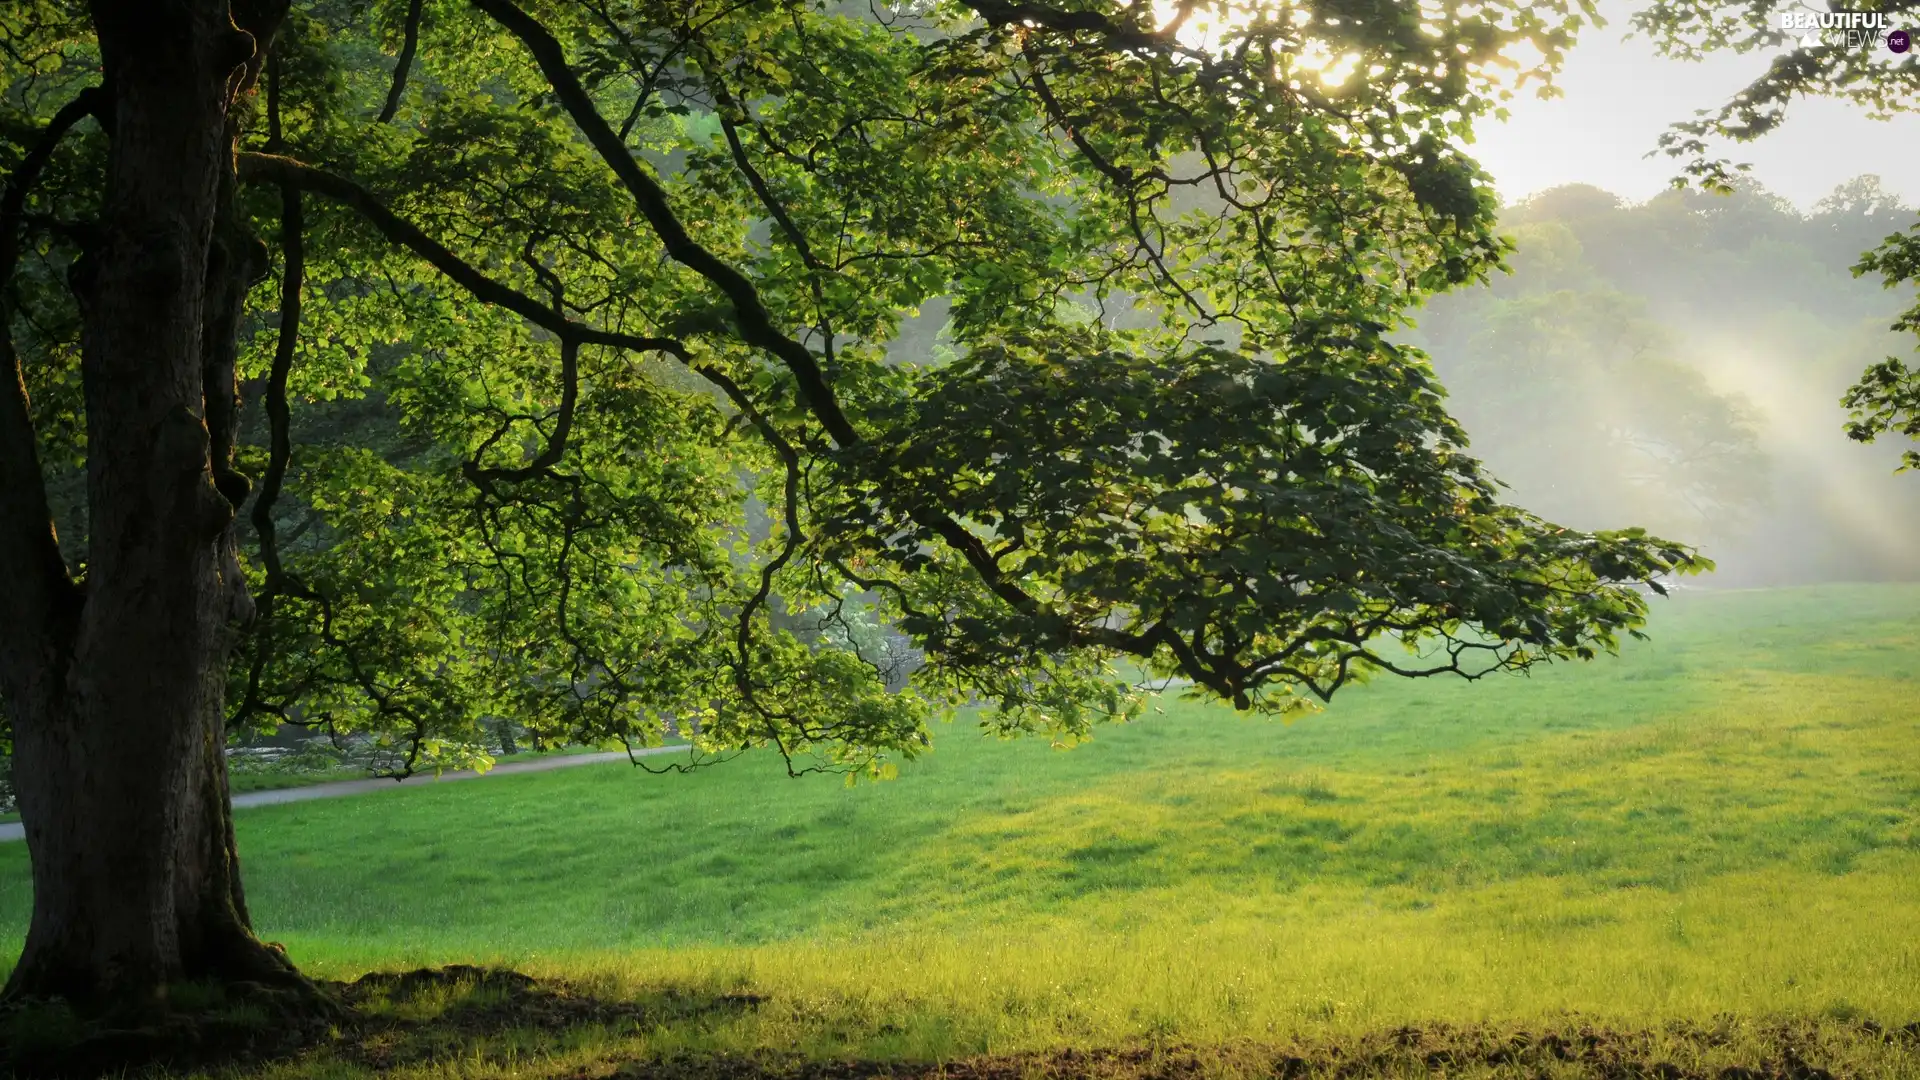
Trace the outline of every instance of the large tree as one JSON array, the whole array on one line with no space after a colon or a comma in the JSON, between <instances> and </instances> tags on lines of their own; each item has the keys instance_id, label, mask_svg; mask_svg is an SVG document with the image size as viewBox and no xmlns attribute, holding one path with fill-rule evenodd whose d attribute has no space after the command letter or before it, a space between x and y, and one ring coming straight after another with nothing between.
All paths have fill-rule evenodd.
<instances>
[{"instance_id":1,"label":"large tree","mask_svg":"<svg viewBox=\"0 0 1920 1080\"><path fill-rule=\"evenodd\" d=\"M802 0L253 0L27 0L0 11L5 95L0 275L9 377L0 401L0 668L35 884L31 929L10 990L97 1002L150 997L182 977L299 985L288 961L251 934L232 833L221 751L233 727L293 720L380 739L401 771L478 757L482 719L506 715L544 734L647 744L675 721L710 751L770 744L795 768L873 768L924 745L929 715L979 701L991 726L1071 736L1136 701L1124 671L1182 677L1241 708L1285 710L1373 672L1478 675L1609 648L1645 614L1640 584L1699 564L1690 551L1637 532L1579 534L1502 504L1449 417L1425 359L1390 339L1422 295L1479 280L1501 259L1488 185L1456 147L1501 97L1500 50L1523 40L1553 61L1583 17L1553 5L1175 4L977 0L839 7ZM904 691L867 647L861 620L897 626L925 655ZM887 348L927 305L951 313L939 354Z\"/></svg>"},{"instance_id":2,"label":"large tree","mask_svg":"<svg viewBox=\"0 0 1920 1080\"><path fill-rule=\"evenodd\" d=\"M1649 35L1666 55L1693 60L1713 52L1754 53L1771 57L1764 71L1715 110L1676 125L1661 141L1662 148L1686 161L1682 182L1693 180L1712 190L1726 191L1746 165L1713 155L1723 142L1752 142L1781 127L1796 99L1824 97L1853 102L1881 120L1920 109L1920 54L1913 39L1920 38L1920 3L1915 0L1866 0L1845 10L1879 15L1882 27L1862 38L1859 32L1808 30L1781 18L1787 12L1807 13L1803 5L1775 0L1657 0L1632 18L1635 28ZM1920 368L1892 356L1868 367L1841 402L1852 411L1845 430L1850 438L1866 443L1891 432L1920 442ZM1861 256L1855 274L1877 274L1889 289L1920 284L1920 221ZM1920 334L1920 301L1891 326L1893 331ZM1920 468L1920 448L1905 453L1903 469ZM1892 35L1907 34L1908 45L1895 52ZM1871 205L1878 192L1857 192Z\"/></svg>"}]
</instances>

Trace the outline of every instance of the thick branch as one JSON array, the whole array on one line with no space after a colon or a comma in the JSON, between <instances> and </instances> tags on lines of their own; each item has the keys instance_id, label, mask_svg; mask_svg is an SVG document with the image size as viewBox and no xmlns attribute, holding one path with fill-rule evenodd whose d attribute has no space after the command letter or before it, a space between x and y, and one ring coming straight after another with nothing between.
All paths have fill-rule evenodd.
<instances>
[{"instance_id":1,"label":"thick branch","mask_svg":"<svg viewBox=\"0 0 1920 1080\"><path fill-rule=\"evenodd\" d=\"M1179 14L1178 21L1164 31L1155 32L1128 25L1100 12L1082 10L1068 11L1037 3L1009 2L1005 0L959 0L963 6L973 11L991 26L1028 25L1067 35L1090 33L1100 35L1119 48L1130 51L1159 54L1176 54L1205 59L1205 55L1180 45L1174 35L1179 23L1186 19L1185 10Z\"/></svg>"},{"instance_id":2,"label":"thick branch","mask_svg":"<svg viewBox=\"0 0 1920 1080\"><path fill-rule=\"evenodd\" d=\"M0 481L0 598L0 688L17 683L22 663L29 663L57 606L76 595L53 528L23 374L11 338L12 277L19 258L20 230L27 195L50 160L58 143L77 123L95 110L101 90L89 87L59 111L19 163L0 197L0 384Z\"/></svg>"}]
</instances>

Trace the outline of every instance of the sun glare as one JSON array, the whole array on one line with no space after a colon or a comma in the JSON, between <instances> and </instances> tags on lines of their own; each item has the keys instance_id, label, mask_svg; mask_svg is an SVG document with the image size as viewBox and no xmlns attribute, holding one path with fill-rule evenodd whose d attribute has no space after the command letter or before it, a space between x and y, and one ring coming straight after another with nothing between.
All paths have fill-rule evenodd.
<instances>
[{"instance_id":1,"label":"sun glare","mask_svg":"<svg viewBox=\"0 0 1920 1080\"><path fill-rule=\"evenodd\" d=\"M1344 34L1332 42L1323 30L1341 27L1340 17L1324 17L1324 27L1316 32L1314 9L1305 5L1285 2L1246 4L1211 2L1181 3L1177 0L1154 0L1153 9L1158 30L1172 30L1182 46L1202 52L1217 52L1226 46L1227 38L1258 15L1270 16L1292 27L1298 39L1276 75L1298 88L1302 78L1313 78L1329 91L1348 86L1364 65L1367 78L1386 76L1390 68L1347 47L1351 40ZM1522 38L1505 47L1487 77L1497 87L1508 92L1521 88L1546 64L1548 57L1533 41ZM1445 37L1447 12L1439 5L1422 0L1419 33L1432 39ZM1443 62L1433 74L1444 79L1448 66ZM1482 11L1491 18L1498 12Z\"/></svg>"}]
</instances>

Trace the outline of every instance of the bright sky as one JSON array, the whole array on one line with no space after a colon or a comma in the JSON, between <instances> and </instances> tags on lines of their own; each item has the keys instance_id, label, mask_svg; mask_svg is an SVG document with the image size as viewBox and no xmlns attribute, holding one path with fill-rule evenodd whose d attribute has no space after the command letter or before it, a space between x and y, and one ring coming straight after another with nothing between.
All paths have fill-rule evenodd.
<instances>
[{"instance_id":1,"label":"bright sky","mask_svg":"<svg viewBox=\"0 0 1920 1080\"><path fill-rule=\"evenodd\" d=\"M1473 153L1495 178L1502 197L1510 201L1563 183L1589 183L1636 201L1658 194L1677 171L1675 159L1645 156L1671 121L1690 118L1695 110L1715 106L1746 85L1766 64L1764 56L1715 56L1698 65L1661 59L1644 39L1624 40L1626 18L1611 16L1608 28L1590 32L1571 53L1559 82L1565 97L1543 102L1526 95L1513 102L1511 122L1484 126ZM1920 204L1920 114L1908 114L1887 122L1871 122L1858 106L1830 101L1797 102L1786 124L1759 142L1731 147L1724 157L1752 163L1754 178L1805 209L1847 178L1873 172L1910 203Z\"/></svg>"}]
</instances>

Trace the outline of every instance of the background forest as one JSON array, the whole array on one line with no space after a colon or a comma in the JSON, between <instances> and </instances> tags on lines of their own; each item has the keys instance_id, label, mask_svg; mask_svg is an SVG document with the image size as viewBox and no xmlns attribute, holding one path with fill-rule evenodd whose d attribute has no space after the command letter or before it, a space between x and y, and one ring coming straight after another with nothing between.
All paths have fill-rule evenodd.
<instances>
[{"instance_id":1,"label":"background forest","mask_svg":"<svg viewBox=\"0 0 1920 1080\"><path fill-rule=\"evenodd\" d=\"M1507 208L1501 220L1517 244L1511 272L1488 287L1435 298L1420 318L1420 333L1477 454L1512 488L1515 501L1576 529L1627 520L1702 546L1719 565L1706 587L1911 578L1920 568L1910 539L1920 521L1920 502L1909 478L1898 477L1899 445L1860 446L1837 437L1846 415L1838 400L1864 366L1907 346L1887 328L1903 305L1901 294L1869 288L1850 273L1861 252L1911 221L1911 214L1870 175L1846 183L1806 213L1762 189L1748 188L1726 197L1675 191L1636 206L1584 185L1558 188Z\"/></svg>"}]
</instances>

